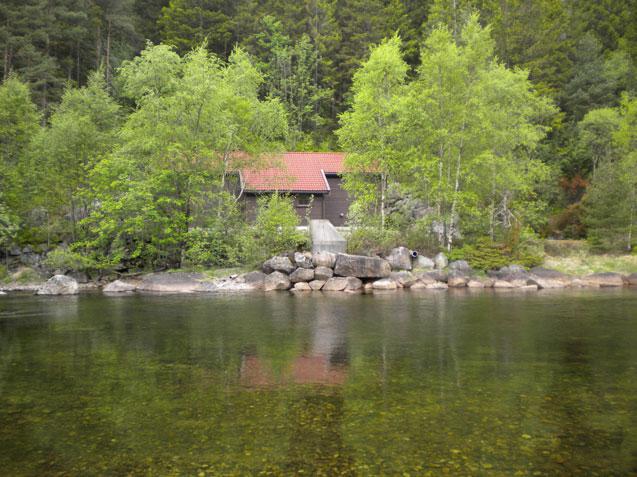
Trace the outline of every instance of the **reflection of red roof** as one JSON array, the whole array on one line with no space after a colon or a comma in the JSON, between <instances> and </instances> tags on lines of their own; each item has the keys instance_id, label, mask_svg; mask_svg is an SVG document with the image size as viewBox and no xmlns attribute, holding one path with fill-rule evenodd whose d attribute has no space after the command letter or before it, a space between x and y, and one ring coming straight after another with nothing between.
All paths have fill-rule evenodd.
<instances>
[{"instance_id":1,"label":"reflection of red roof","mask_svg":"<svg viewBox=\"0 0 637 477\"><path fill-rule=\"evenodd\" d=\"M343 172L345 154L333 152L287 152L273 158L269 167L253 169L244 167L240 171L244 189L249 192L266 192L270 191L293 192L326 193L330 190L325 174L339 174Z\"/></svg>"}]
</instances>

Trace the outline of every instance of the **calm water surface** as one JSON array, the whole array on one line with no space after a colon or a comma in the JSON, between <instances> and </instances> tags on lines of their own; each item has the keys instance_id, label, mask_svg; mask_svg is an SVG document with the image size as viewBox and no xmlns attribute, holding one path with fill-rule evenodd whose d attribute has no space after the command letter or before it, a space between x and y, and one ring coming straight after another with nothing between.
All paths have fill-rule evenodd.
<instances>
[{"instance_id":1,"label":"calm water surface","mask_svg":"<svg viewBox=\"0 0 637 477\"><path fill-rule=\"evenodd\" d=\"M637 290L606 291L441 293L429 291L369 296L262 294L235 296L145 296L105 297L98 295L52 298L24 296L0 297L0 475L11 475L637 475Z\"/></svg>"}]
</instances>

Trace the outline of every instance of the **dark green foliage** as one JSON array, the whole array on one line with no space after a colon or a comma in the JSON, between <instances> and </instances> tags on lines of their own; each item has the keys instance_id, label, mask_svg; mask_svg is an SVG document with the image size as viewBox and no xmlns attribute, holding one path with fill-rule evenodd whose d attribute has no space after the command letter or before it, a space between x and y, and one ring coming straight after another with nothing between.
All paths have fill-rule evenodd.
<instances>
[{"instance_id":1,"label":"dark green foliage","mask_svg":"<svg viewBox=\"0 0 637 477\"><path fill-rule=\"evenodd\" d=\"M539 252L538 247L533 247L527 243L519 243L514 247L505 244L495 243L489 238L480 238L472 244L466 244L459 248L452 250L449 255L449 260L466 260L473 269L486 271L499 269L510 264L517 264L530 268L541 264L543 260L542 256Z\"/></svg>"},{"instance_id":2,"label":"dark green foliage","mask_svg":"<svg viewBox=\"0 0 637 477\"><path fill-rule=\"evenodd\" d=\"M291 252L301 249L307 248L308 242L307 235L297 230L300 221L295 211L290 197L276 193L258 198L257 204L257 215L255 223L252 229L251 237L252 251L251 255L255 264L274 255L285 252Z\"/></svg>"}]
</instances>

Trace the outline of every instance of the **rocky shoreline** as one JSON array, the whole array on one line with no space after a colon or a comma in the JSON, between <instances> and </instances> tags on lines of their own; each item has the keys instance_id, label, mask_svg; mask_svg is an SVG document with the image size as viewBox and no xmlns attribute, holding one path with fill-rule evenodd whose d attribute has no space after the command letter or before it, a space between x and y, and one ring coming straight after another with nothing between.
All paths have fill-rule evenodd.
<instances>
[{"instance_id":1,"label":"rocky shoreline","mask_svg":"<svg viewBox=\"0 0 637 477\"><path fill-rule=\"evenodd\" d=\"M17 291L35 293L39 295L71 295L86 291L99 289L106 294L122 294L138 292L159 293L208 293L212 292L289 291L295 293L316 292L368 293L404 289L416 290L421 289L438 290L468 288L473 289L525 290L534 291L545 289L618 287L637 286L637 273L626 275L615 273L596 273L581 277L573 277L554 270L538 267L527 270L517 265L511 265L486 273L477 273L464 261L449 261L442 252L431 259L426 257L412 257L410 250L400 246L384 257L342 254L301 252L273 257L263 263L262 270L212 280L202 273L184 272L168 272L152 273L133 278L116 280L102 286L92 283L79 284L74 277L63 275L55 275L43 284L20 284L0 285L0 294Z\"/></svg>"}]
</instances>

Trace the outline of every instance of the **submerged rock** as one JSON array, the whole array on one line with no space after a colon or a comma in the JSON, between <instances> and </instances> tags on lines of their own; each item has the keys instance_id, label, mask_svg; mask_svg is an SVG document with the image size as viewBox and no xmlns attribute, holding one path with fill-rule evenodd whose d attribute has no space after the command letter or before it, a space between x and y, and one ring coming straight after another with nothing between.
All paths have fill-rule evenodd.
<instances>
[{"instance_id":1,"label":"submerged rock","mask_svg":"<svg viewBox=\"0 0 637 477\"><path fill-rule=\"evenodd\" d=\"M63 275L55 275L49 279L46 283L39 288L36 293L38 295L73 295L78 293L79 289L77 281L71 277Z\"/></svg>"},{"instance_id":2,"label":"submerged rock","mask_svg":"<svg viewBox=\"0 0 637 477\"><path fill-rule=\"evenodd\" d=\"M373 257L343 254L338 254L336 260L334 271L335 275L346 276L351 276L361 278L381 278L388 277L391 272L391 266L387 261L378 257Z\"/></svg>"},{"instance_id":3,"label":"submerged rock","mask_svg":"<svg viewBox=\"0 0 637 477\"><path fill-rule=\"evenodd\" d=\"M137 285L127 282L120 280L116 280L104 286L105 287L101 290L105 293L124 293L128 292L129 293L134 291L137 289Z\"/></svg>"},{"instance_id":4,"label":"submerged rock","mask_svg":"<svg viewBox=\"0 0 637 477\"><path fill-rule=\"evenodd\" d=\"M280 271L275 271L268 275L267 275L264 281L264 291L284 290L288 290L291 286L291 282L288 276Z\"/></svg>"}]
</instances>

